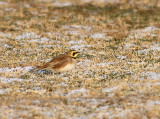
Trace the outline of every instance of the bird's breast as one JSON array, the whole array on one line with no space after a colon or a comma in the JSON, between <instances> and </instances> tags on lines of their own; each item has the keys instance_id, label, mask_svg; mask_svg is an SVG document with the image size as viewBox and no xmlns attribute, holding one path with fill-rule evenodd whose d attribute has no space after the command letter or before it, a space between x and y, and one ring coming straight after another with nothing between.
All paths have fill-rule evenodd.
<instances>
[{"instance_id":1,"label":"bird's breast","mask_svg":"<svg viewBox=\"0 0 160 119\"><path fill-rule=\"evenodd\" d=\"M71 63L67 64L62 68L59 69L60 72L68 71L74 68L75 66L75 64L74 63Z\"/></svg>"}]
</instances>

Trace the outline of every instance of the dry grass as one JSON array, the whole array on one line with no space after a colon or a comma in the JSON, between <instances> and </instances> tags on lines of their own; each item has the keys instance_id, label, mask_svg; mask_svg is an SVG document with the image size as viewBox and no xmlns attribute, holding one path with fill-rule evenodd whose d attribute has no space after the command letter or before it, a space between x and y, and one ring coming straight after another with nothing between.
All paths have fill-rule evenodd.
<instances>
[{"instance_id":1,"label":"dry grass","mask_svg":"<svg viewBox=\"0 0 160 119\"><path fill-rule=\"evenodd\" d=\"M0 117L3 118L53 118L93 118L91 119L104 118L122 119L137 118L160 118L160 30L160 2L157 0L146 0L142 1L134 0L129 4L124 0L118 3L116 0L112 3L108 2L103 3L93 0L88 3L84 0L80 2L72 0L64 1L55 2L48 0L47 1L31 0L24 1L14 0L3 0L0 5L0 81ZM59 74L32 74L28 72L28 69L34 66L41 65L60 53L68 51L70 49L75 49L81 52L79 56L77 65L75 70Z\"/></svg>"}]
</instances>

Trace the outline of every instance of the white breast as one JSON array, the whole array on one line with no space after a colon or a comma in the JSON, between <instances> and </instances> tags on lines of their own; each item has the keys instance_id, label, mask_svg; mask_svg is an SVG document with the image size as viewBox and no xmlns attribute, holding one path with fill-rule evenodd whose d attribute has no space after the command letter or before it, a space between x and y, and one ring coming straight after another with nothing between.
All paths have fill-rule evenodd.
<instances>
[{"instance_id":1,"label":"white breast","mask_svg":"<svg viewBox=\"0 0 160 119\"><path fill-rule=\"evenodd\" d=\"M75 65L73 62L72 64L68 64L64 67L58 70L61 72L64 72L72 69L76 66Z\"/></svg>"}]
</instances>

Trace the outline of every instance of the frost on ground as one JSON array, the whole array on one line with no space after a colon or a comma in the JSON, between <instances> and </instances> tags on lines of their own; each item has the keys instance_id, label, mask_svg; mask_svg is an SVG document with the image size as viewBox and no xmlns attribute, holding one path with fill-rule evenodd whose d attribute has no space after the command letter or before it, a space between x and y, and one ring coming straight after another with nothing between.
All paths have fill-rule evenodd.
<instances>
[{"instance_id":1,"label":"frost on ground","mask_svg":"<svg viewBox=\"0 0 160 119\"><path fill-rule=\"evenodd\" d=\"M128 38L133 39L139 38L140 39L145 38L147 36L156 37L157 36L157 32L159 31L160 33L160 29L156 27L152 26L154 27L150 26L143 29L140 29L132 31ZM156 33L153 32L157 31Z\"/></svg>"},{"instance_id":2,"label":"frost on ground","mask_svg":"<svg viewBox=\"0 0 160 119\"><path fill-rule=\"evenodd\" d=\"M141 73L143 77L142 79L147 79L160 80L160 71L158 72L151 72L147 71L149 72L143 72Z\"/></svg>"},{"instance_id":3,"label":"frost on ground","mask_svg":"<svg viewBox=\"0 0 160 119\"><path fill-rule=\"evenodd\" d=\"M59 104L59 102L64 103L66 109L65 113L65 117L76 118L86 118L86 116L83 112L90 112L87 117L92 118L96 117L100 118L104 117L117 118L121 118L138 114L138 113L131 109L125 109L121 108L122 104L119 104L118 92L122 93L126 90L131 91L137 88L138 93L143 91L139 87L144 88L148 87L152 88L156 88L160 84L156 82L152 83L145 82L143 85L138 83L133 85L124 84L113 85L109 85L111 82L95 84L98 82L102 82L110 78L114 81L120 81L122 76L128 75L130 79L135 79L159 81L160 77L159 72L155 71L143 71L138 75L134 74L135 69L131 69L130 65L141 66L139 65L144 65L147 63L145 61L141 62L132 61L128 61L128 56L125 54L116 54L113 56L117 59L113 61L108 60L104 61L98 60L98 61L90 59L91 57L95 57L95 53L98 57L102 56L103 59L106 55L105 51L86 51L83 49L93 48L96 45L88 44L84 39L76 40L68 40L67 38L66 43L70 45L72 48L82 52L83 58L86 55L91 56L86 59L79 59L76 69L72 70L72 73L52 74L45 74L42 70L34 73L28 73L34 66L18 67L12 68L6 67L0 68L0 73L4 76L0 78L1 85L5 84L10 85L17 84L20 88L23 83L28 82L24 87L28 87L28 89L20 89L22 88L12 90L11 88L4 88L4 86L1 86L0 95L6 95L12 93L12 92L25 94L44 95L44 99L34 98L38 101L34 101L30 99L26 99L20 106L18 101L17 104L13 104L14 109L15 107L22 108L19 112L19 109L13 111L13 113L9 113L9 116L18 118L22 114L27 115L29 110L35 110L35 114L39 113L42 117L45 116L53 118L57 116L56 112L61 113L60 108L64 109ZM36 43L41 43L39 51L42 51L41 48L52 48L51 40L46 37L42 37L33 33L24 33L16 37L16 40L30 39L29 42ZM155 53L159 52L159 44L152 43L151 45L147 46L143 49L137 51L138 54L150 53L150 51L155 52ZM147 110L149 106L153 106L159 107L159 100L148 100L146 104L148 106L142 107ZM104 39L104 40L108 37L103 34L94 34L89 37L96 39ZM124 45L124 50L135 48L135 43L129 43ZM140 97L132 97L139 102L138 108L141 108L141 104L146 105L141 101ZM4 116L4 112L8 110L8 106L0 108L2 110L3 110L0 114L0 116ZM72 113L73 110L78 112L80 114L79 116L73 115L75 116L68 115L67 117L67 113ZM11 48L14 47L4 43L3 48ZM50 93L52 93L53 98L46 98ZM73 83L78 87L69 88ZM158 68L150 66L149 70L153 69L155 70ZM98 89L94 88L88 89L88 86L95 87L99 87ZM55 105L59 105L61 107L54 109ZM37 102L41 101L44 106ZM27 101L31 103L26 106ZM133 99L126 99L130 102ZM126 106L133 105L132 104L126 104ZM48 103L51 107L47 107ZM114 111L111 107L115 107ZM15 113L19 114L16 117ZM80 105L87 105L84 107ZM46 44L47 41L50 44ZM27 51L33 51L32 49ZM119 65L120 62L123 65ZM14 77L18 75L18 78ZM83 84L83 88L78 86L82 86ZM121 98L123 101L123 95ZM62 42L56 41L58 43ZM80 27L76 27L77 29ZM144 31L146 32L146 28ZM24 77L28 79L24 79ZM95 79L91 78L95 77ZM36 82L36 84L32 83ZM96 96L100 96L100 98ZM12 105L9 109L11 109ZM31 117L34 115L30 115ZM102 93L103 95L101 98Z\"/></svg>"},{"instance_id":4,"label":"frost on ground","mask_svg":"<svg viewBox=\"0 0 160 119\"><path fill-rule=\"evenodd\" d=\"M84 93L88 91L89 90L83 89L79 89L77 90L70 90L72 91L68 94L69 96L72 95L80 93Z\"/></svg>"},{"instance_id":5,"label":"frost on ground","mask_svg":"<svg viewBox=\"0 0 160 119\"><path fill-rule=\"evenodd\" d=\"M97 39L101 39L106 38L105 35L106 34L99 33L91 35L92 38Z\"/></svg>"},{"instance_id":6,"label":"frost on ground","mask_svg":"<svg viewBox=\"0 0 160 119\"><path fill-rule=\"evenodd\" d=\"M0 77L1 84L2 83L10 83L14 81L18 81L19 82L23 81L23 79L15 78L8 78Z\"/></svg>"},{"instance_id":7,"label":"frost on ground","mask_svg":"<svg viewBox=\"0 0 160 119\"><path fill-rule=\"evenodd\" d=\"M112 1L106 0L83 0L79 1L67 0L61 0L47 1L43 0L27 1L23 1L9 0L9 1L0 2L0 14L1 18L0 22L1 26L0 31L0 118L47 118L66 119L70 118L75 119L95 119L99 118L122 119L134 119L160 118L160 98L159 100L160 84L159 59L160 43L159 45L160 31L159 22L160 20L158 3L149 0L141 1L132 0L132 2L122 1L116 0ZM45 70L30 72L34 67L42 65L58 55L66 52L71 49L80 51L77 60L76 67L72 70L68 72L56 73Z\"/></svg>"},{"instance_id":8,"label":"frost on ground","mask_svg":"<svg viewBox=\"0 0 160 119\"><path fill-rule=\"evenodd\" d=\"M66 3L54 2L54 4L53 2L54 6L60 7L71 6L72 4L73 3L66 2Z\"/></svg>"},{"instance_id":9,"label":"frost on ground","mask_svg":"<svg viewBox=\"0 0 160 119\"><path fill-rule=\"evenodd\" d=\"M31 68L32 70L32 67L28 66L26 67L22 67L10 68L8 67L0 68L0 74L5 74L11 76L10 78L6 77L0 77L0 82L3 83L9 83L16 82L14 81L21 82L25 80L21 78L12 78L14 77L11 77L15 75L17 75L17 73L26 73L30 71Z\"/></svg>"}]
</instances>

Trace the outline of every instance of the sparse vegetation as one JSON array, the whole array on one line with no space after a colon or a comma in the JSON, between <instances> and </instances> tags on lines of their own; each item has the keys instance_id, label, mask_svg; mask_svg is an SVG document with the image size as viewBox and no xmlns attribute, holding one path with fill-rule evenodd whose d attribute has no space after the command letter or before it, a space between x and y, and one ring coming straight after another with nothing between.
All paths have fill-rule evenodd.
<instances>
[{"instance_id":1,"label":"sparse vegetation","mask_svg":"<svg viewBox=\"0 0 160 119\"><path fill-rule=\"evenodd\" d=\"M142 0L144 1L133 0L129 4L127 0L112 3L93 0L87 3L85 0L79 2L74 0L59 0L61 1L43 0L2 0L0 3L0 88L0 117L4 119L9 118L17 119L18 118L55 118L59 119L63 118L67 119L71 118L98 119L96 118L129 119L160 118L160 17L159 13L160 9L160 0ZM76 68L72 71L59 74L50 73L46 74L42 72L34 73L27 72L33 67L40 65L48 61L53 57L61 53L68 51L70 49L74 49L82 52L79 56Z\"/></svg>"}]
</instances>

